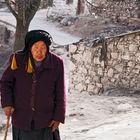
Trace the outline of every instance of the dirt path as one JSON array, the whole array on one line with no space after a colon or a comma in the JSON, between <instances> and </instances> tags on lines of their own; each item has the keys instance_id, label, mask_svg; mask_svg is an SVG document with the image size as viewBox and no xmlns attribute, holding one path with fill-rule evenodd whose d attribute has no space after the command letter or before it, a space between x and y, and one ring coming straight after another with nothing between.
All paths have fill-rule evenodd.
<instances>
[{"instance_id":1,"label":"dirt path","mask_svg":"<svg viewBox=\"0 0 140 140\"><path fill-rule=\"evenodd\" d=\"M61 131L63 139L68 140L120 140L139 140L140 138L140 111L139 104L140 98L126 97L116 97L102 96L98 96L82 95L81 96L79 92L79 95L68 95L68 108L67 113L66 124L63 126Z\"/></svg>"}]
</instances>

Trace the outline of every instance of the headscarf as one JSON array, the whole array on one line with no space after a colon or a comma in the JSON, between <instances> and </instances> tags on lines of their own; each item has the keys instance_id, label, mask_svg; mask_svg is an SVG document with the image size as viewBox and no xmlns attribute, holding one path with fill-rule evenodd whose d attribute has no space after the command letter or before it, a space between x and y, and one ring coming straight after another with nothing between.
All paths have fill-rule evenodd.
<instances>
[{"instance_id":1,"label":"headscarf","mask_svg":"<svg viewBox=\"0 0 140 140\"><path fill-rule=\"evenodd\" d=\"M23 50L23 52L28 52L31 48L34 43L38 41L44 41L44 42L46 45L48 53L49 53L49 46L50 46L52 42L52 38L50 34L46 31L42 30L32 30L28 32L27 33L25 37L25 46Z\"/></svg>"}]
</instances>

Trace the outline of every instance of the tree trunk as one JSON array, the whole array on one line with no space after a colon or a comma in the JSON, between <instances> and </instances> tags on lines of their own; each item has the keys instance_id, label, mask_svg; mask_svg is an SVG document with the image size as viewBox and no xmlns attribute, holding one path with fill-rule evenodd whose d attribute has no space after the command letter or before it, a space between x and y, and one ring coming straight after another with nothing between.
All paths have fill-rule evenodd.
<instances>
[{"instance_id":1,"label":"tree trunk","mask_svg":"<svg viewBox=\"0 0 140 140\"><path fill-rule=\"evenodd\" d=\"M73 0L66 0L66 4L70 4L73 3Z\"/></svg>"},{"instance_id":2,"label":"tree trunk","mask_svg":"<svg viewBox=\"0 0 140 140\"><path fill-rule=\"evenodd\" d=\"M140 20L140 2L138 5L137 15L138 13L138 17Z\"/></svg>"},{"instance_id":3,"label":"tree trunk","mask_svg":"<svg viewBox=\"0 0 140 140\"><path fill-rule=\"evenodd\" d=\"M54 2L54 0L48 0L47 5L50 7L52 7Z\"/></svg>"},{"instance_id":4,"label":"tree trunk","mask_svg":"<svg viewBox=\"0 0 140 140\"><path fill-rule=\"evenodd\" d=\"M24 44L25 36L28 30L29 26L30 23L33 18L39 7L40 3L41 0L15 0L15 5L17 8L13 7L15 8L12 7L10 2L9 0L5 0L6 3L8 7L12 13L15 17L17 22L16 29L15 38L14 47L14 51L21 50L24 46Z\"/></svg>"},{"instance_id":5,"label":"tree trunk","mask_svg":"<svg viewBox=\"0 0 140 140\"><path fill-rule=\"evenodd\" d=\"M23 43L25 43L24 39L25 41L25 37L29 27L29 24L23 25L23 21L18 20L17 23L15 35L14 50L14 51L21 50L23 47L24 49L25 44Z\"/></svg>"},{"instance_id":6,"label":"tree trunk","mask_svg":"<svg viewBox=\"0 0 140 140\"><path fill-rule=\"evenodd\" d=\"M42 0L41 3L41 7L43 8L52 7L54 2L54 0Z\"/></svg>"},{"instance_id":7,"label":"tree trunk","mask_svg":"<svg viewBox=\"0 0 140 140\"><path fill-rule=\"evenodd\" d=\"M77 14L78 15L82 13L84 13L85 5L85 1L83 0L78 0L77 7L76 15Z\"/></svg>"}]
</instances>

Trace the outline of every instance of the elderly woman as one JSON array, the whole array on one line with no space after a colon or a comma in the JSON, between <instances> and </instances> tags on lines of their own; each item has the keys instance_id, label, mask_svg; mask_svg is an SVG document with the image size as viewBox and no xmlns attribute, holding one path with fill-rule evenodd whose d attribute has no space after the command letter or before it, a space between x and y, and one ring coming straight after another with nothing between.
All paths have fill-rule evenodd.
<instances>
[{"instance_id":1,"label":"elderly woman","mask_svg":"<svg viewBox=\"0 0 140 140\"><path fill-rule=\"evenodd\" d=\"M33 30L28 32L25 38L25 46L23 50L11 55L8 66L4 72L0 81L1 97L1 101L2 107L6 115L12 117L13 133L13 140L60 140L59 129L59 124L64 123L65 117L65 91L64 70L63 63L62 59L53 53L49 49L50 44L51 46L52 39L49 33L45 31L41 30Z\"/></svg>"}]
</instances>

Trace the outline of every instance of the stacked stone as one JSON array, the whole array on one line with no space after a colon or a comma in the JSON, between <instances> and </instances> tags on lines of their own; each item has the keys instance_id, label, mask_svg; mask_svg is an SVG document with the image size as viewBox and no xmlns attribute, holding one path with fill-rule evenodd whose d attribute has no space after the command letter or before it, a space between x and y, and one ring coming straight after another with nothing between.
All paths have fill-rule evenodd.
<instances>
[{"instance_id":1,"label":"stacked stone","mask_svg":"<svg viewBox=\"0 0 140 140\"><path fill-rule=\"evenodd\" d=\"M11 31L4 25L0 25L0 32L1 30L0 35L0 47L3 46L10 45L8 46L12 45L10 43L12 42L10 42L12 38L12 31Z\"/></svg>"},{"instance_id":2,"label":"stacked stone","mask_svg":"<svg viewBox=\"0 0 140 140\"><path fill-rule=\"evenodd\" d=\"M7 33L7 28L5 26L1 25L0 26L0 32L1 30L0 35L0 44L6 44L7 40L7 38L5 36L6 31Z\"/></svg>"},{"instance_id":3,"label":"stacked stone","mask_svg":"<svg viewBox=\"0 0 140 140\"><path fill-rule=\"evenodd\" d=\"M1 30L0 35L0 78L1 76L1 75L3 72L7 63L6 62L10 54L12 53L13 49L12 49L14 38L14 32L10 30L4 25L0 25L0 32Z\"/></svg>"},{"instance_id":4,"label":"stacked stone","mask_svg":"<svg viewBox=\"0 0 140 140\"><path fill-rule=\"evenodd\" d=\"M134 0L122 0L124 1L120 0L104 0L98 1L100 0L95 0L94 3L95 4L98 6L99 6L100 10L100 14L99 11L97 14L96 11L94 11L94 7L93 6L93 10L96 14L102 17L106 18L110 18L114 20L119 20L116 18L122 17L129 18L133 18L135 17L136 19L137 15L137 6Z\"/></svg>"},{"instance_id":5,"label":"stacked stone","mask_svg":"<svg viewBox=\"0 0 140 140\"><path fill-rule=\"evenodd\" d=\"M140 89L140 31L135 32L121 35L111 38L109 38L105 40L107 44L107 59L101 61L101 51L103 47L103 44L96 40L88 39L84 39L75 44L73 44L69 46L70 65L70 78L69 91L70 93L81 92L87 92L93 94L97 94L101 93L106 90L113 87L117 87L120 88L120 87L129 89L138 90Z\"/></svg>"}]
</instances>

